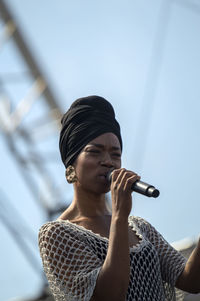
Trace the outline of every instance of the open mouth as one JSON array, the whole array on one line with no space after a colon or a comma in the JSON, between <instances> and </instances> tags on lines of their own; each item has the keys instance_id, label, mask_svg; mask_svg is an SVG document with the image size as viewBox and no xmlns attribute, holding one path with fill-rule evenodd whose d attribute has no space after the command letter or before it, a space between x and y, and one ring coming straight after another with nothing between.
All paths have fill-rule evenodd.
<instances>
[{"instance_id":1,"label":"open mouth","mask_svg":"<svg viewBox=\"0 0 200 301\"><path fill-rule=\"evenodd\" d=\"M107 175L102 175L104 174L98 176L105 179L107 178Z\"/></svg>"},{"instance_id":2,"label":"open mouth","mask_svg":"<svg viewBox=\"0 0 200 301\"><path fill-rule=\"evenodd\" d=\"M108 173L104 174L99 175L99 177L103 183L104 182L107 186L110 182L108 177Z\"/></svg>"}]
</instances>

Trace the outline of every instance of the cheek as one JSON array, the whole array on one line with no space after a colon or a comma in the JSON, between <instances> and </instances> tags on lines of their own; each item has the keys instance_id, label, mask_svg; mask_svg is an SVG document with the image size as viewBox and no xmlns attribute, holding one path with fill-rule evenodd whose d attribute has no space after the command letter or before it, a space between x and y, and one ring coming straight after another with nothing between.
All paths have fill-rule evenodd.
<instances>
[{"instance_id":1,"label":"cheek","mask_svg":"<svg viewBox=\"0 0 200 301\"><path fill-rule=\"evenodd\" d=\"M119 168L121 168L121 158L118 163L119 164Z\"/></svg>"},{"instance_id":2,"label":"cheek","mask_svg":"<svg viewBox=\"0 0 200 301\"><path fill-rule=\"evenodd\" d=\"M115 169L116 168L117 169L121 168L121 159L117 160L114 162Z\"/></svg>"},{"instance_id":3,"label":"cheek","mask_svg":"<svg viewBox=\"0 0 200 301\"><path fill-rule=\"evenodd\" d=\"M84 180L85 176L87 179L92 173L96 166L96 162L93 161L95 160L90 160L87 158L82 158L82 156L79 156L74 165L77 177L81 180Z\"/></svg>"}]
</instances>

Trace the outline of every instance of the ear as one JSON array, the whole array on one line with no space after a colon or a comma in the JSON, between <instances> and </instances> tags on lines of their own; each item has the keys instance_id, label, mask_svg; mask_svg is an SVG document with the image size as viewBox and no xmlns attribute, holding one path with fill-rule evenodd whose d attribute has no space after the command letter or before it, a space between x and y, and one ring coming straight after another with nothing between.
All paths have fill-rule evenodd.
<instances>
[{"instance_id":1,"label":"ear","mask_svg":"<svg viewBox=\"0 0 200 301\"><path fill-rule=\"evenodd\" d=\"M77 182L77 178L74 166L73 165L69 165L66 170L65 173L66 178L68 183L71 183L69 184Z\"/></svg>"}]
</instances>

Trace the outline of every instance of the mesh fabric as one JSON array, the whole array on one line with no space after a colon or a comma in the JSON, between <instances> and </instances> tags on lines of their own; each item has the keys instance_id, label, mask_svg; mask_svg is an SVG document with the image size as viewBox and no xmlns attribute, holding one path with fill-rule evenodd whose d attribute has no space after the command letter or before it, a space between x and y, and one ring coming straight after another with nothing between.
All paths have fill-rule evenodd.
<instances>
[{"instance_id":1,"label":"mesh fabric","mask_svg":"<svg viewBox=\"0 0 200 301\"><path fill-rule=\"evenodd\" d=\"M39 233L39 246L45 272L52 292L56 301L89 301L93 294L99 272L102 266L106 256L108 245L108 239L96 234L91 231L67 221L57 220L58 221L49 222L42 226ZM136 233L140 239L140 243L130 249L130 280L126 298L126 301L155 301L182 300L184 295L180 293L177 298L174 287L177 278L182 271L187 260L177 251L147 222L143 219L134 217L129 217L129 225Z\"/></svg>"}]
</instances>

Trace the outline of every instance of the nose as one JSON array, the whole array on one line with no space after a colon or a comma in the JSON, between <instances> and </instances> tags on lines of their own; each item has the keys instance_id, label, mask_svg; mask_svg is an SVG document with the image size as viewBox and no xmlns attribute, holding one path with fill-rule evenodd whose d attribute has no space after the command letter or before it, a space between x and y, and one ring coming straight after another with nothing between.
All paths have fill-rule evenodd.
<instances>
[{"instance_id":1,"label":"nose","mask_svg":"<svg viewBox=\"0 0 200 301\"><path fill-rule=\"evenodd\" d=\"M109 153L105 153L103 157L102 156L100 164L103 166L110 167L108 168L114 167L114 165L111 157Z\"/></svg>"}]
</instances>

